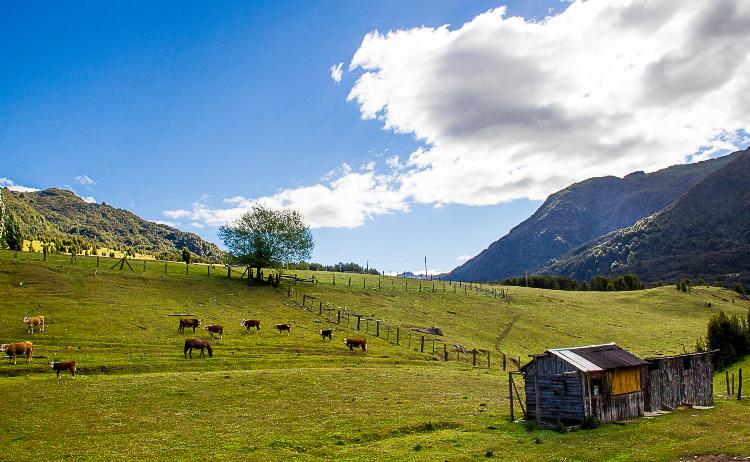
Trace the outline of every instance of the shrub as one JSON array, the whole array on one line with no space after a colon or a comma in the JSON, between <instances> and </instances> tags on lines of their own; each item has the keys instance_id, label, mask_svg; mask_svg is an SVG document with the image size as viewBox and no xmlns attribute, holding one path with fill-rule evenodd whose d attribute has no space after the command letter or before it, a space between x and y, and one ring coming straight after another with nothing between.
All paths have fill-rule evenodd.
<instances>
[{"instance_id":1,"label":"shrub","mask_svg":"<svg viewBox=\"0 0 750 462\"><path fill-rule=\"evenodd\" d=\"M594 416L588 416L584 421L581 426L582 429L593 429L598 428L601 424L600 420Z\"/></svg>"}]
</instances>

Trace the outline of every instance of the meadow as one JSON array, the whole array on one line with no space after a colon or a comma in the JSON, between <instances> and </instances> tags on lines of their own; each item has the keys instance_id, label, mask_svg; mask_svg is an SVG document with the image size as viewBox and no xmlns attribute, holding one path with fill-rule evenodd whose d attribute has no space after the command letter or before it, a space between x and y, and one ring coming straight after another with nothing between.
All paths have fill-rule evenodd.
<instances>
[{"instance_id":1,"label":"meadow","mask_svg":"<svg viewBox=\"0 0 750 462\"><path fill-rule=\"evenodd\" d=\"M316 273L319 283L277 287L241 280L237 271L229 279L225 268L200 265L169 264L132 262L134 271L111 269L114 259L79 257L76 264L65 256L21 252L16 259L11 252L0 251L0 339L3 343L32 339L36 358L31 364L0 362L0 460L472 460L490 458L496 460L673 460L698 454L750 454L750 403L723 398L723 373L716 377L716 408L709 410L684 409L655 419L644 419L562 434L508 422L507 374L500 366L500 353L527 361L528 355L548 348L613 341L643 357L692 350L709 317L719 309L744 316L750 304L717 287L695 287L687 294L670 287L619 293L568 292L510 287L507 300L442 282L422 281L423 291L418 290L419 281L337 273ZM178 334L176 313L190 313L208 323L219 322L225 326L225 338L213 341L214 358L183 359L182 345L186 337L209 337L203 330ZM420 334L413 334L409 348L407 326L440 327L448 348L455 344L491 352L492 367L472 367L467 357L451 352L448 363L430 347L420 352ZM378 338L370 321L357 332L352 319L337 325L318 313L321 305L383 320ZM80 367L76 381L64 374L58 382L46 363L52 359L75 360ZM46 316L46 332L28 335L21 320L25 314ZM357 334L368 338L368 352L347 350L341 339ZM248 334L238 323L243 318L261 319L261 332ZM273 324L291 322L291 335L277 333ZM333 342L323 342L318 330L333 327ZM302 295L316 298L300 307ZM394 342L394 329L400 330L400 344ZM291 271L304 278L311 272Z\"/></svg>"}]
</instances>

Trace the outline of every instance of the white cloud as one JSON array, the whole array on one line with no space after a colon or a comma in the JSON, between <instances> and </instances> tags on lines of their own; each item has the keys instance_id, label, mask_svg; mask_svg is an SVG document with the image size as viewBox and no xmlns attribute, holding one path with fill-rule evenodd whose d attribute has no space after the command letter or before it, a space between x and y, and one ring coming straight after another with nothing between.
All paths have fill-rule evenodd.
<instances>
[{"instance_id":1,"label":"white cloud","mask_svg":"<svg viewBox=\"0 0 750 462\"><path fill-rule=\"evenodd\" d=\"M96 199L92 196L88 196L84 197L78 196L80 197L87 203L97 203Z\"/></svg>"},{"instance_id":2,"label":"white cloud","mask_svg":"<svg viewBox=\"0 0 750 462\"><path fill-rule=\"evenodd\" d=\"M461 262L464 262L472 258L474 256L472 255L462 255L457 257L457 260Z\"/></svg>"},{"instance_id":3,"label":"white cloud","mask_svg":"<svg viewBox=\"0 0 750 462\"><path fill-rule=\"evenodd\" d=\"M358 104L363 119L376 119L387 130L415 136L422 145L408 156L391 155L385 159L386 174L366 162L364 170L356 173L348 163L330 171L320 183L258 198L228 198L222 207L209 207L206 200L196 201L191 208L163 212L166 217L218 226L235 220L255 202L299 209L312 227L358 227L375 215L408 210L411 203L489 205L522 198L540 199L576 181L603 175L622 175L639 170L652 171L669 165L708 158L750 143L750 73L745 71L750 65L750 2L735 0L658 0L573 1L564 12L537 22L506 16L505 7L489 10L456 29L445 26L367 33L347 68L360 74L347 97ZM339 83L344 65L331 66L332 78Z\"/></svg>"},{"instance_id":4,"label":"white cloud","mask_svg":"<svg viewBox=\"0 0 750 462\"><path fill-rule=\"evenodd\" d=\"M336 84L340 83L343 75L343 63L337 63L339 64L335 64L330 67L331 77L334 81Z\"/></svg>"},{"instance_id":5,"label":"white cloud","mask_svg":"<svg viewBox=\"0 0 750 462\"><path fill-rule=\"evenodd\" d=\"M694 152L720 143L722 135L750 129L750 55L750 3L741 1L613 0L573 2L563 13L536 23L505 15L505 7L489 11L456 29L423 27L366 35L348 68L363 71L347 97L359 105L363 119L378 119L386 129L415 135L424 144L408 160L400 193L422 203L494 204L519 198L542 199L559 188L588 177L612 174L623 175L635 170L653 170L684 161Z\"/></svg>"},{"instance_id":6,"label":"white cloud","mask_svg":"<svg viewBox=\"0 0 750 462\"><path fill-rule=\"evenodd\" d=\"M155 220L154 223L160 224L168 226L175 228L177 228L182 225L181 224L177 222L172 221L160 220Z\"/></svg>"},{"instance_id":7,"label":"white cloud","mask_svg":"<svg viewBox=\"0 0 750 462\"><path fill-rule=\"evenodd\" d=\"M83 186L89 189L96 185L96 181L95 181L86 175L84 174L75 177L74 182Z\"/></svg>"},{"instance_id":8,"label":"white cloud","mask_svg":"<svg viewBox=\"0 0 750 462\"><path fill-rule=\"evenodd\" d=\"M0 177L0 188L4 187L9 189L10 191L21 192L33 192L40 190L37 188L29 187L21 185L17 185L13 180L3 177Z\"/></svg>"},{"instance_id":9,"label":"white cloud","mask_svg":"<svg viewBox=\"0 0 750 462\"><path fill-rule=\"evenodd\" d=\"M190 223L190 226L201 229L205 227L204 226L202 223L197 222L194 222Z\"/></svg>"}]
</instances>

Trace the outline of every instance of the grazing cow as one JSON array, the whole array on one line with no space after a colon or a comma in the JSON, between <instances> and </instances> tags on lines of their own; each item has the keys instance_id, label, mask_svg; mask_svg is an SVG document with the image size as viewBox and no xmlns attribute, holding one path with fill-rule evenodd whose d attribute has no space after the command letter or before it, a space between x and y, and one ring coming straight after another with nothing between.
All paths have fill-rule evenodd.
<instances>
[{"instance_id":1,"label":"grazing cow","mask_svg":"<svg viewBox=\"0 0 750 462\"><path fill-rule=\"evenodd\" d=\"M184 355L186 359L189 352L191 360L192 358L192 349L198 349L202 350L199 357L204 357L204 349L208 350L208 356L212 358L212 349L210 345L207 340L196 338L190 338L185 341L184 348Z\"/></svg>"},{"instance_id":2,"label":"grazing cow","mask_svg":"<svg viewBox=\"0 0 750 462\"><path fill-rule=\"evenodd\" d=\"M26 342L20 342L8 344L4 344L0 345L0 352L5 352L9 357L12 364L16 365L16 357L25 354L27 358L27 362L31 362L32 358L32 349L33 345L32 342L24 341Z\"/></svg>"},{"instance_id":3,"label":"grazing cow","mask_svg":"<svg viewBox=\"0 0 750 462\"><path fill-rule=\"evenodd\" d=\"M203 327L206 331L210 333L212 339L214 338L214 334L218 334L219 338L223 338L223 325L219 324L210 324L212 325L207 325Z\"/></svg>"},{"instance_id":4,"label":"grazing cow","mask_svg":"<svg viewBox=\"0 0 750 462\"><path fill-rule=\"evenodd\" d=\"M288 324L276 324L275 327L278 331L280 333L284 331L286 331L290 336L291 327L290 323L286 323Z\"/></svg>"},{"instance_id":5,"label":"grazing cow","mask_svg":"<svg viewBox=\"0 0 750 462\"><path fill-rule=\"evenodd\" d=\"M367 351L366 340L365 338L344 338L343 342L350 350L350 352L354 348L361 347L362 351Z\"/></svg>"},{"instance_id":6,"label":"grazing cow","mask_svg":"<svg viewBox=\"0 0 750 462\"><path fill-rule=\"evenodd\" d=\"M331 329L323 329L325 330L320 330L320 334L324 342L327 337L330 340L332 340L332 334L333 330Z\"/></svg>"},{"instance_id":7,"label":"grazing cow","mask_svg":"<svg viewBox=\"0 0 750 462\"><path fill-rule=\"evenodd\" d=\"M60 373L66 370L70 371L73 380L75 377L75 373L77 369L75 361L67 361L61 362L57 361L53 361L49 363L50 367L56 372L58 381L60 378Z\"/></svg>"},{"instance_id":8,"label":"grazing cow","mask_svg":"<svg viewBox=\"0 0 750 462\"><path fill-rule=\"evenodd\" d=\"M37 327L39 332L44 332L45 328L45 320L44 316L38 315L40 316L29 317L28 315L24 315L23 321L27 326L27 333L32 334L34 333L34 328Z\"/></svg>"},{"instance_id":9,"label":"grazing cow","mask_svg":"<svg viewBox=\"0 0 750 462\"><path fill-rule=\"evenodd\" d=\"M246 319L242 319L240 325L246 327L247 331L249 332L251 328L255 327L257 333L260 329L260 320Z\"/></svg>"},{"instance_id":10,"label":"grazing cow","mask_svg":"<svg viewBox=\"0 0 750 462\"><path fill-rule=\"evenodd\" d=\"M195 319L181 318L179 321L179 325L178 332L184 333L186 327L192 327L194 334L196 328L199 327L202 321L201 319Z\"/></svg>"}]
</instances>

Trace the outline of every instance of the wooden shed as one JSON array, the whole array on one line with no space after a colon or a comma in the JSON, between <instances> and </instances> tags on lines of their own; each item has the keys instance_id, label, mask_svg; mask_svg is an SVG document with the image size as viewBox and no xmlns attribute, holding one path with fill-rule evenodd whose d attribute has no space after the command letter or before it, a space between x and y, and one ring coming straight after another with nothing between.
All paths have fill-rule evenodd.
<instances>
[{"instance_id":1,"label":"wooden shed","mask_svg":"<svg viewBox=\"0 0 750 462\"><path fill-rule=\"evenodd\" d=\"M555 422L559 420L565 424L579 424L593 416L603 423L637 417L644 414L644 393L642 385L641 374L646 362L613 343L569 348L551 349L541 354L533 355L533 360L520 369L525 380L526 416L541 422Z\"/></svg>"},{"instance_id":2,"label":"wooden shed","mask_svg":"<svg viewBox=\"0 0 750 462\"><path fill-rule=\"evenodd\" d=\"M672 410L681 405L700 406L713 406L713 381L714 369L712 360L715 351L696 353L646 359L648 364L644 367L643 380L644 388L647 392L645 396L645 411Z\"/></svg>"}]
</instances>

